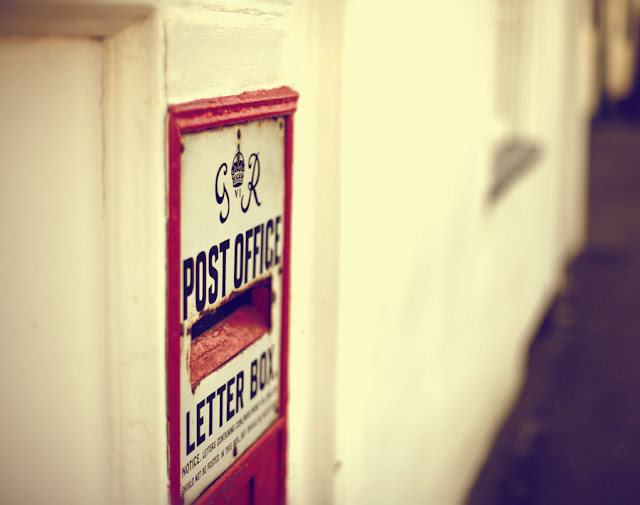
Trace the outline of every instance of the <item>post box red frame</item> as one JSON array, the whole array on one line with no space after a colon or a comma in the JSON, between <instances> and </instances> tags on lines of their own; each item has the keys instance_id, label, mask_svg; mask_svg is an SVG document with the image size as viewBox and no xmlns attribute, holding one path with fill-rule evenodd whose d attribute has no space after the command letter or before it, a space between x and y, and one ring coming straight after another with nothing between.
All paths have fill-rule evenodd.
<instances>
[{"instance_id":1,"label":"post box red frame","mask_svg":"<svg viewBox=\"0 0 640 505\"><path fill-rule=\"evenodd\" d=\"M282 328L280 364L280 403L279 416L273 425L215 481L210 485L196 501L197 505L213 503L217 496L235 496L252 477L266 465L271 473L268 478L275 478L279 489L277 501L283 505L285 501L286 450L287 420L289 299L292 168L293 116L297 107L298 93L286 86L274 89L246 92L239 95L200 100L168 106L168 159L167 282L167 333L166 338L169 486L170 502L174 505L181 504L180 485L180 372L179 368L181 323L179 311L180 301L180 200L182 139L183 135L276 116L284 116L285 121L284 172L285 177L284 216ZM274 467L270 454L280 454L278 464Z\"/></svg>"}]
</instances>

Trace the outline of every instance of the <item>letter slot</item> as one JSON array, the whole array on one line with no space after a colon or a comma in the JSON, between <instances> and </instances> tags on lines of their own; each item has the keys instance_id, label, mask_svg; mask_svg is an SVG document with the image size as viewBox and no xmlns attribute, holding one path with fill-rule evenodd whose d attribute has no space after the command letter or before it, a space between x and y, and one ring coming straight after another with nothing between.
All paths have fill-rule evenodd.
<instances>
[{"instance_id":1,"label":"letter slot","mask_svg":"<svg viewBox=\"0 0 640 505\"><path fill-rule=\"evenodd\" d=\"M230 299L210 314L206 314L193 324L191 329L190 370L191 386L193 391L201 381L257 340L271 329L271 276L253 285Z\"/></svg>"}]
</instances>

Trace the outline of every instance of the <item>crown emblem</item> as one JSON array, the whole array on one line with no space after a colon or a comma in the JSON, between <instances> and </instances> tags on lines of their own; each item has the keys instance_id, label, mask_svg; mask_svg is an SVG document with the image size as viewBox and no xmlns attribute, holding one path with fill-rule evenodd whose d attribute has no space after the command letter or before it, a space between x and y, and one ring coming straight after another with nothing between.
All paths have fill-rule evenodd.
<instances>
[{"instance_id":1,"label":"crown emblem","mask_svg":"<svg viewBox=\"0 0 640 505\"><path fill-rule=\"evenodd\" d=\"M231 172L233 187L238 187L242 185L243 181L245 165L244 157L240 151L240 146L238 143L238 150L234 158L231 170Z\"/></svg>"}]
</instances>

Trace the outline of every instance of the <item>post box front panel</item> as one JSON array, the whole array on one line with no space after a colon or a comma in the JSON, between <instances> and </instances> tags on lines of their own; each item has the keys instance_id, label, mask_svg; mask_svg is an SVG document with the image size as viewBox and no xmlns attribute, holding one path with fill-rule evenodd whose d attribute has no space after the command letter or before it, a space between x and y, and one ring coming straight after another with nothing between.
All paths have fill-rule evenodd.
<instances>
[{"instance_id":1,"label":"post box front panel","mask_svg":"<svg viewBox=\"0 0 640 505\"><path fill-rule=\"evenodd\" d=\"M280 406L280 366L282 323L285 172L285 117L279 116L183 135L180 176L180 292L179 309L181 324L179 369L180 383L180 492L183 502L189 505L217 478L222 474L278 419Z\"/></svg>"}]
</instances>

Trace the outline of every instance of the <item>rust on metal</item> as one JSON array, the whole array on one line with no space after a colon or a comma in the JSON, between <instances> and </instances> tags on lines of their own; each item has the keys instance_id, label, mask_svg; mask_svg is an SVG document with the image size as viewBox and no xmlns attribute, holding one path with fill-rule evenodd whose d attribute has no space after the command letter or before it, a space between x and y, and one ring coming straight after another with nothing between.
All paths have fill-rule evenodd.
<instances>
[{"instance_id":1,"label":"rust on metal","mask_svg":"<svg viewBox=\"0 0 640 505\"><path fill-rule=\"evenodd\" d=\"M191 385L193 392L202 380L261 337L271 329L271 307L273 300L273 296L271 288L271 278L269 277L237 295L211 313L207 313L191 327L192 336L189 362Z\"/></svg>"}]
</instances>

